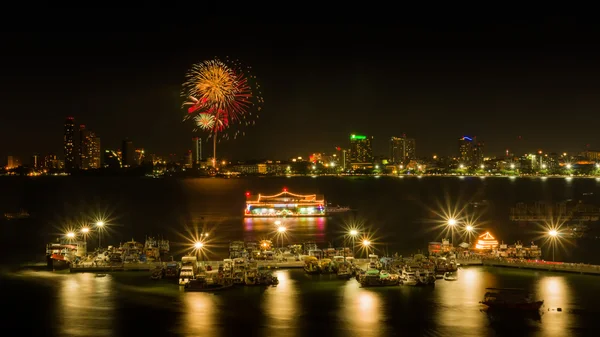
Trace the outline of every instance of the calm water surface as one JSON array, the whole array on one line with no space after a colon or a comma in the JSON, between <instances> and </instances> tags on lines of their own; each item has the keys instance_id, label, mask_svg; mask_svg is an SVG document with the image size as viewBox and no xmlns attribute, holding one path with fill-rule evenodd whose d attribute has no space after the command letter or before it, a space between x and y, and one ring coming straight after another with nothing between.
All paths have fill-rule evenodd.
<instances>
[{"instance_id":1,"label":"calm water surface","mask_svg":"<svg viewBox=\"0 0 600 337\"><path fill-rule=\"evenodd\" d=\"M454 282L441 280L433 287L360 288L355 280L341 281L329 276L307 276L300 270L280 270L275 272L280 281L279 286L271 288L242 287L218 294L185 293L168 280L150 281L146 274L120 273L97 278L92 274L59 274L47 272L20 272L3 276L5 285L19 291L4 293L4 307L13 309L3 318L16 319L26 313L35 318L32 324L21 325L18 330L26 335L35 336L225 336L415 336L574 336L595 334L600 286L595 276L570 275L477 267L465 267L459 271L459 280ZM486 287L521 287L529 289L539 298L546 301L541 317L494 317L480 311L480 303Z\"/></svg>"},{"instance_id":2,"label":"calm water surface","mask_svg":"<svg viewBox=\"0 0 600 337\"><path fill-rule=\"evenodd\" d=\"M161 235L171 240L172 250L182 254L189 249L195 232L211 232L206 254L212 259L223 259L230 240L274 238L273 219L243 219L242 214L246 193L277 193L284 187L295 193L322 193L331 203L351 206L357 212L335 217L284 220L289 232L284 243L314 240L324 245L342 245L346 227L361 224L374 239L378 252L388 251L407 255L427 248L427 242L441 239L440 221L443 213L464 209L464 215L475 219L480 231L489 230L505 242L536 240L541 245L544 233L537 226L512 223L508 218L510 208L516 203L540 200L559 201L588 194L591 202L598 203L600 181L594 179L422 178L320 178L214 179L60 178L20 179L0 177L0 212L25 208L33 215L30 219L0 222L0 261L5 271L0 274L1 302L7 310L1 317L4 327L28 336L341 336L568 336L596 334L600 307L600 277L477 267L462 269L457 282L439 281L434 288L399 287L379 289L360 289L356 281L341 281L326 276L310 277L299 270L277 270L280 286L273 288L239 288L220 294L182 293L178 286L167 281L151 282L146 273L115 273L99 279L92 274L72 274L26 271L8 272L15 264L42 259L46 243L85 218L107 217L110 227L103 240L113 244L134 239L143 242L145 235ZM522 317L493 317L481 312L479 304L487 287L520 287L529 289L546 303L541 319ZM556 259L600 263L600 242L590 239L566 242L556 249ZM469 208L469 201L489 200L489 206L483 209ZM551 254L548 246L544 246L546 259ZM97 241L92 237L88 244L93 248Z\"/></svg>"}]
</instances>

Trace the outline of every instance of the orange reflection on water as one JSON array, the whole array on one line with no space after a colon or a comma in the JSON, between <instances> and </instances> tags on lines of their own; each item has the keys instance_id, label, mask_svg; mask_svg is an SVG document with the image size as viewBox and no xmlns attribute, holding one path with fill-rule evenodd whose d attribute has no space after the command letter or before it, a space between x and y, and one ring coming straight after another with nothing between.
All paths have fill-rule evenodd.
<instances>
[{"instance_id":1,"label":"orange reflection on water","mask_svg":"<svg viewBox=\"0 0 600 337\"><path fill-rule=\"evenodd\" d=\"M114 336L112 327L113 323L114 303L113 294L110 286L112 281L110 275L103 277L97 277L93 274L87 273L82 274L69 275L61 280L61 288L59 292L58 311L58 318L61 323L59 326L62 331L61 335L96 336Z\"/></svg>"},{"instance_id":2,"label":"orange reflection on water","mask_svg":"<svg viewBox=\"0 0 600 337\"><path fill-rule=\"evenodd\" d=\"M483 272L481 268L463 268L458 270L458 280L454 281L447 281L440 279L436 281L435 289L433 289L436 298L437 314L433 315L439 321L439 325L451 328L456 331L464 331L463 336L479 336L481 331L487 324L486 317L479 311L482 307L480 303L485 293L485 288L493 286L493 280L482 279L488 275Z\"/></svg>"},{"instance_id":3,"label":"orange reflection on water","mask_svg":"<svg viewBox=\"0 0 600 337\"><path fill-rule=\"evenodd\" d=\"M186 334L196 336L219 336L218 325L214 320L215 307L219 305L219 297L211 293L191 292L186 292L183 297L184 305L184 323L183 323Z\"/></svg>"},{"instance_id":4,"label":"orange reflection on water","mask_svg":"<svg viewBox=\"0 0 600 337\"><path fill-rule=\"evenodd\" d=\"M557 308L566 309L571 308L573 303L567 281L565 276L545 276L539 281L535 300L544 300L543 310L544 314L542 321L545 336L562 336L568 327L573 324L571 315L565 311L560 312L556 311Z\"/></svg>"},{"instance_id":5,"label":"orange reflection on water","mask_svg":"<svg viewBox=\"0 0 600 337\"><path fill-rule=\"evenodd\" d=\"M383 308L382 293L372 290L360 288L358 282L354 282L348 281L344 287L344 291L343 295L344 301L343 308L340 314L340 319L347 327L348 331L353 332L353 335L366 337L369 336L376 336L380 335L385 324L382 314Z\"/></svg>"},{"instance_id":6,"label":"orange reflection on water","mask_svg":"<svg viewBox=\"0 0 600 337\"><path fill-rule=\"evenodd\" d=\"M297 324L300 313L298 310L300 304L298 299L299 295L297 287L297 282L289 277L289 270L281 270L272 274L279 279L279 284L275 287L268 288L264 293L264 299L261 304L266 315L266 321L269 321L268 329L277 329L271 333L266 333L266 335L278 335L293 336L297 335Z\"/></svg>"}]
</instances>

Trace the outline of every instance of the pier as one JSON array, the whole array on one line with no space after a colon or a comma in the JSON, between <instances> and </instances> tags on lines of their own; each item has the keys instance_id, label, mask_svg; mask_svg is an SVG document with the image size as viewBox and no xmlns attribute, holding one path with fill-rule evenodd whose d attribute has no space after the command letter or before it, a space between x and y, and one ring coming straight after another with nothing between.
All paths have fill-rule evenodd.
<instances>
[{"instance_id":1,"label":"pier","mask_svg":"<svg viewBox=\"0 0 600 337\"><path fill-rule=\"evenodd\" d=\"M70 271L72 273L86 273L109 272L138 271L144 271L148 272L158 267L166 267L167 262L149 262L147 263L131 263L109 264L93 264L91 263L75 265L71 266ZM292 260L283 261L279 260L262 260L256 261L258 266L261 267L276 269L285 269L304 268L304 261L302 258L300 261ZM222 260L218 261L199 261L199 264L205 267L210 265L214 271L217 267L224 262ZM362 265L366 264L370 261L367 259L355 259L355 263Z\"/></svg>"},{"instance_id":2,"label":"pier","mask_svg":"<svg viewBox=\"0 0 600 337\"><path fill-rule=\"evenodd\" d=\"M514 268L535 270L557 272L572 273L594 275L600 275L600 265L593 265L578 263L554 262L539 260L525 260L503 259L485 259L481 262L485 266L497 267Z\"/></svg>"}]
</instances>

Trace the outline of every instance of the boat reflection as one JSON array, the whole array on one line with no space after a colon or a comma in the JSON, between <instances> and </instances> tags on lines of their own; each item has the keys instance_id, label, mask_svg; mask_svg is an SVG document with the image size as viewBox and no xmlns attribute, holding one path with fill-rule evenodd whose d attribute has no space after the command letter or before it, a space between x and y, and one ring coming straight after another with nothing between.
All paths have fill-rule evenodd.
<instances>
[{"instance_id":1,"label":"boat reflection","mask_svg":"<svg viewBox=\"0 0 600 337\"><path fill-rule=\"evenodd\" d=\"M269 322L266 330L275 329L271 332L268 331L264 334L270 336L280 335L289 336L293 336L297 335L297 325L300 314L299 292L297 288L297 281L290 279L290 270L281 270L273 273L279 280L279 284L275 287L268 288L264 293L264 299L261 304L266 315L265 319Z\"/></svg>"},{"instance_id":2,"label":"boat reflection","mask_svg":"<svg viewBox=\"0 0 600 337\"><path fill-rule=\"evenodd\" d=\"M381 335L386 324L382 315L383 309L383 300L381 297L386 293L373 290L360 288L358 282L347 282L344 286L343 294L344 302L340 315L340 319L349 331L353 331L354 335L366 337L367 336L377 336Z\"/></svg>"},{"instance_id":3,"label":"boat reflection","mask_svg":"<svg viewBox=\"0 0 600 337\"><path fill-rule=\"evenodd\" d=\"M183 296L184 308L184 321L182 325L184 334L189 335L198 336L202 335L209 336L218 336L221 334L218 330L220 325L215 323L215 310L220 306L220 298L210 293L194 292L188 292Z\"/></svg>"},{"instance_id":4,"label":"boat reflection","mask_svg":"<svg viewBox=\"0 0 600 337\"><path fill-rule=\"evenodd\" d=\"M89 335L89 331L94 331L94 336L113 336L114 317L114 295L111 289L111 277L96 278L94 274L84 273L86 274L69 275L69 277L62 278L57 311L59 314L58 316L62 324L58 325L62 331L61 335L80 336Z\"/></svg>"}]
</instances>

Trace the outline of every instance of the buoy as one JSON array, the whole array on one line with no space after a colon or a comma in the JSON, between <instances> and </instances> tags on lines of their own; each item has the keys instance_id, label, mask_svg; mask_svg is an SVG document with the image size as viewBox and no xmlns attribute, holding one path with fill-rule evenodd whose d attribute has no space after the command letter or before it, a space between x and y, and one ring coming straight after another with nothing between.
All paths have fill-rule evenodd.
<instances>
[{"instance_id":1,"label":"buoy","mask_svg":"<svg viewBox=\"0 0 600 337\"><path fill-rule=\"evenodd\" d=\"M558 313L559 312L562 312L562 308L557 308Z\"/></svg>"}]
</instances>

